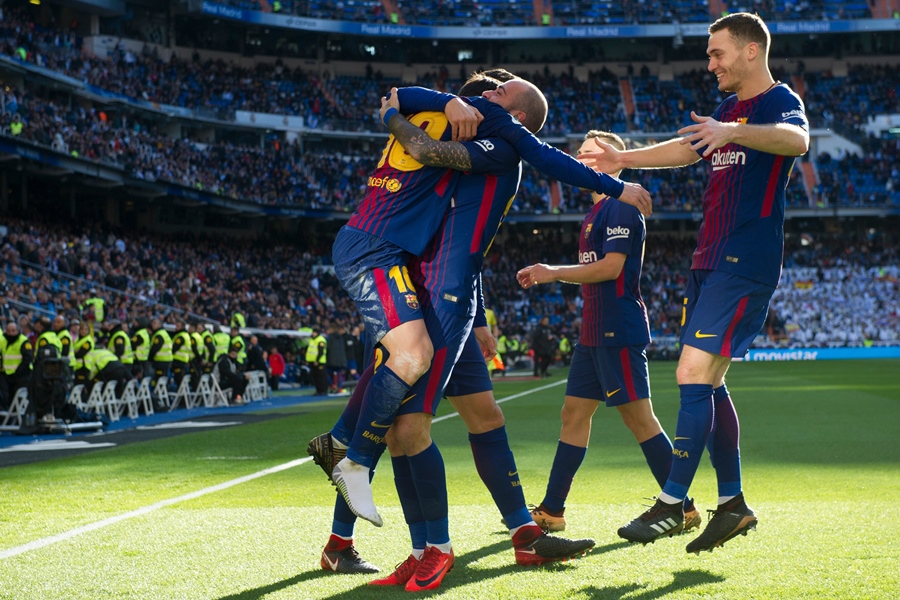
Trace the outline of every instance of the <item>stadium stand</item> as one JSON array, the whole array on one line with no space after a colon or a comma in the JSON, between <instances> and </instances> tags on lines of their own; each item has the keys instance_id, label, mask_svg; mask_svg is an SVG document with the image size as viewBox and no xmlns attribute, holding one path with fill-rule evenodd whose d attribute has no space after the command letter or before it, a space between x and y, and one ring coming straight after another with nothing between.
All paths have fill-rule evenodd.
<instances>
[{"instance_id":1,"label":"stadium stand","mask_svg":"<svg viewBox=\"0 0 900 600\"><path fill-rule=\"evenodd\" d=\"M385 134L376 116L380 96L393 85L418 85L454 91L473 64L456 67L436 64L423 68L286 60L163 46L115 44L107 58L96 57L78 32L5 1L0 28L0 68L8 75L0 115L0 143L37 148L115 168L134 180L159 181L268 208L290 206L347 214L361 196ZM9 302L0 307L0 320L32 321L38 314L76 314L92 288L105 299L112 318L125 322L158 313L171 322L190 312L210 322L225 323L233 310L242 310L254 328L294 330L302 324L338 321L352 327L359 320L328 269L329 241L325 233L314 242L280 246L262 236L234 241L206 235L166 236L79 218L66 223L7 218L0 250L4 266L0 281ZM863 129L871 115L900 113L894 82L898 79L896 60L833 71L826 65L845 61L817 61L815 68L782 69L775 74L804 94L813 126L835 129L861 150L825 151L797 165L788 190L787 206L797 209L847 207L889 209L900 205L900 141L867 136ZM784 283L772 309L780 324L757 342L761 345L888 343L897 339L897 239L871 240L858 233L843 237L824 236L811 247L789 246ZM632 145L667 137L687 122L690 110L709 111L721 97L700 61L690 68L667 68L642 58L548 66L530 60L522 73L546 92L552 109L543 136L567 150L586 130L600 126L627 135ZM471 26L660 23L706 23L724 5L689 0L648 8L645 2L428 2L228 0L219 2L244 9L351 21ZM485 274L486 290L501 321L521 337L541 315L550 315L558 334L572 334L581 303L577 286L556 286L537 293L521 291L509 274L531 262L569 263L575 224L591 203L587 193L562 188L528 166L512 216L541 218L567 214L566 225L534 236L528 227L505 232L503 251L491 254ZM654 335L667 344L678 334L684 278L694 240L687 230L706 183L706 168L700 164L685 169L625 173L622 177L641 182L654 196L656 211L678 218L678 235L651 234L646 250L644 289ZM796 3L761 0L753 8L788 19L867 19L869 7L827 1ZM238 111L304 118L303 134L291 137L236 122ZM188 111L167 113L164 104ZM294 354L289 372L300 370ZM844 294L854 302L833 302Z\"/></svg>"},{"instance_id":2,"label":"stadium stand","mask_svg":"<svg viewBox=\"0 0 900 600\"><path fill-rule=\"evenodd\" d=\"M872 7L866 2L845 3L838 0L799 1L757 0L753 2L709 2L694 0L680 0L664 3L651 3L640 0L627 0L620 2L591 2L583 0L454 0L431 0L427 2L396 2L397 14L395 21L380 0L347 0L343 2L283 0L277 12L330 20L380 22L398 22L422 25L467 26L513 26L671 23L674 19L684 23L709 22L711 15L718 16L724 9L733 12L752 10L768 20L840 20L872 18ZM275 12L269 0L219 0L219 3L250 11ZM550 19L545 24L542 18L545 13Z\"/></svg>"}]
</instances>

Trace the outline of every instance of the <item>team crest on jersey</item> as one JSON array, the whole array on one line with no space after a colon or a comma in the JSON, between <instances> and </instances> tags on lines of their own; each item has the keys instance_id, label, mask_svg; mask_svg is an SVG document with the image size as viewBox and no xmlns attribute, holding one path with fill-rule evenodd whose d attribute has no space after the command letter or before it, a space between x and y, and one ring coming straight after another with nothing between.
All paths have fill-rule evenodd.
<instances>
[{"instance_id":1,"label":"team crest on jersey","mask_svg":"<svg viewBox=\"0 0 900 600\"><path fill-rule=\"evenodd\" d=\"M391 179L376 177L369 177L368 184L371 187L381 187L392 193L399 191L403 184L396 178L389 178Z\"/></svg>"},{"instance_id":2,"label":"team crest on jersey","mask_svg":"<svg viewBox=\"0 0 900 600\"><path fill-rule=\"evenodd\" d=\"M585 233L584 238L588 238L592 230L593 224L594 223L588 223L585 229Z\"/></svg>"},{"instance_id":3,"label":"team crest on jersey","mask_svg":"<svg viewBox=\"0 0 900 600\"><path fill-rule=\"evenodd\" d=\"M415 310L419 310L419 302L415 294L406 294L406 302L410 309Z\"/></svg>"}]
</instances>

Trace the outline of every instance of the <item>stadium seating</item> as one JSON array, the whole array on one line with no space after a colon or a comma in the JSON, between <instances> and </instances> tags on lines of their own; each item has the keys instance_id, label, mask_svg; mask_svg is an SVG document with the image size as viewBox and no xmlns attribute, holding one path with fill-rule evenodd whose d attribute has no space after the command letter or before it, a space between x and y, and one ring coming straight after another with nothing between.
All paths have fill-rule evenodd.
<instances>
[{"instance_id":1,"label":"stadium seating","mask_svg":"<svg viewBox=\"0 0 900 600\"><path fill-rule=\"evenodd\" d=\"M684 23L695 22L702 23L710 21L710 4L699 0L679 0L663 3L652 3L639 0L610 1L558 0L537 3L530 0L430 0L421 2L399 1L399 17L403 22L422 25L467 26L501 25L506 26L540 25L541 21L535 18L535 5L544 6L552 18L552 25L618 24L639 24L668 23L675 19ZM799 2L780 0L757 0L743 4L730 2L726 5L731 11L752 10L769 20L799 20L812 21L872 18L871 8L867 2L846 3L839 0L818 0ZM282 13L315 18L351 21L381 22L391 20L379 0L347 0L343 2L320 1L282 0ZM252 11L272 11L269 0L216 0L221 4Z\"/></svg>"}]
</instances>

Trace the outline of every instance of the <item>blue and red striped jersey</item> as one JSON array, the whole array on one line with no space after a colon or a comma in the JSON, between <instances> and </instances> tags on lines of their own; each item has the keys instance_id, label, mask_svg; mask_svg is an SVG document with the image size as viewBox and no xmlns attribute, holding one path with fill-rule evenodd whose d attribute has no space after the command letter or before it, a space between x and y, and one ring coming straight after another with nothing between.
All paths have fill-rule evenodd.
<instances>
[{"instance_id":1,"label":"blue and red striped jersey","mask_svg":"<svg viewBox=\"0 0 900 600\"><path fill-rule=\"evenodd\" d=\"M645 219L636 208L613 199L603 198L593 206L583 221L580 235L578 260L579 264L596 262L612 251L627 255L622 270L617 279L596 283L582 284L583 311L579 343L588 346L611 346L644 345L650 342L649 320L640 290L640 282L646 233Z\"/></svg>"},{"instance_id":2,"label":"blue and red striped jersey","mask_svg":"<svg viewBox=\"0 0 900 600\"><path fill-rule=\"evenodd\" d=\"M437 230L447 210L461 172L450 169L426 166L413 159L392 135L388 140L376 169L369 177L366 194L348 222L349 226L386 240L415 255L421 254ZM510 146L501 140L480 140L465 143L472 160L472 173L493 173L507 169L510 160L519 160ZM440 140L450 140L451 126L442 112L426 112L409 116L410 122L422 128L430 137Z\"/></svg>"},{"instance_id":3,"label":"blue and red striped jersey","mask_svg":"<svg viewBox=\"0 0 900 600\"><path fill-rule=\"evenodd\" d=\"M413 259L409 270L422 304L460 315L474 316L478 302L477 294L479 277L485 257L499 228L513 201L521 178L521 165L517 159L508 163L508 170L500 175L465 174L460 178L450 207L439 230L421 257Z\"/></svg>"},{"instance_id":4,"label":"blue and red striped jersey","mask_svg":"<svg viewBox=\"0 0 900 600\"><path fill-rule=\"evenodd\" d=\"M477 138L495 137L502 139L512 145L521 158L542 172L564 183L619 198L624 188L624 183L620 180L603 173L598 173L564 152L541 141L519 122L504 108L481 97L462 97L461 99L475 107L485 117L478 127ZM397 90L402 112L410 112L443 110L447 103L456 96L418 87L408 87Z\"/></svg>"},{"instance_id":5,"label":"blue and red striped jersey","mask_svg":"<svg viewBox=\"0 0 900 600\"><path fill-rule=\"evenodd\" d=\"M699 229L698 244L693 256L692 269L717 270L729 272L774 287L779 283L783 258L785 189L794 163L794 157L775 155L731 143L720 148L707 157L713 169L703 199L703 220ZM809 129L803 102L788 86L779 83L767 92L741 102L735 94L726 98L712 114L713 118L724 123L738 122L753 125L787 123Z\"/></svg>"}]
</instances>

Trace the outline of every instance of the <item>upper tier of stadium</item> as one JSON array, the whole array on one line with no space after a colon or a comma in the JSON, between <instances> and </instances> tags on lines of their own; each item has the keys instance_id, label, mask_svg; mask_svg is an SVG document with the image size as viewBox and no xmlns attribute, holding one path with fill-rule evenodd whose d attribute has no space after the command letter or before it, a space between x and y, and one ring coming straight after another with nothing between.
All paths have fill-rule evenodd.
<instances>
[{"instance_id":1,"label":"upper tier of stadium","mask_svg":"<svg viewBox=\"0 0 900 600\"><path fill-rule=\"evenodd\" d=\"M846 2L839 0L759 0L752 2L725 2L721 0L677 0L673 2L649 2L642 0L591 2L580 0L443 0L418 1L388 0L351 0L329 1L294 0L216 0L221 4L247 11L270 12L311 18L360 22L471 27L508 26L565 26L586 25L684 23L707 23L728 11L755 11L766 20L780 21L801 20L805 21L886 18L892 15L890 2L880 0L873 2Z\"/></svg>"},{"instance_id":2,"label":"upper tier of stadium","mask_svg":"<svg viewBox=\"0 0 900 600\"><path fill-rule=\"evenodd\" d=\"M6 7L0 26L0 67L6 74L6 90L0 122L0 137L16 144L5 152L55 163L54 152L96 162L135 180L172 183L191 191L261 205L348 213L361 196L385 131L377 116L380 97L394 86L417 85L451 91L458 88L474 66L374 64L254 57L192 48L152 44L100 35L85 38L43 13ZM895 89L900 61L895 56L849 58L819 57L773 61L773 75L791 85L804 99L814 135L811 153L797 164L787 198L789 208L900 206L897 140L873 135L872 118L900 114L900 102ZM551 106L543 139L569 150L589 128L612 130L637 143L671 136L688 122L691 110L707 115L723 98L701 61L670 63L596 61L579 65L551 63L539 68L528 60L506 65L543 88ZM702 163L684 171L625 173L651 190L658 210L688 214L698 209L707 174ZM513 213L580 212L589 205L589 196L576 190L563 191L529 166ZM282 10L301 8L282 4Z\"/></svg>"}]
</instances>

